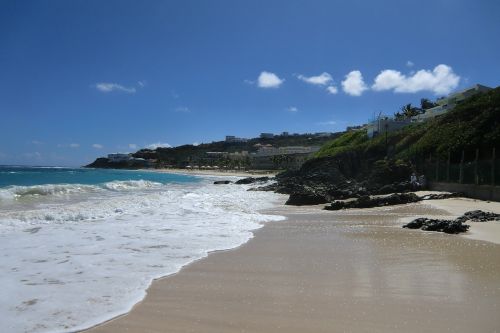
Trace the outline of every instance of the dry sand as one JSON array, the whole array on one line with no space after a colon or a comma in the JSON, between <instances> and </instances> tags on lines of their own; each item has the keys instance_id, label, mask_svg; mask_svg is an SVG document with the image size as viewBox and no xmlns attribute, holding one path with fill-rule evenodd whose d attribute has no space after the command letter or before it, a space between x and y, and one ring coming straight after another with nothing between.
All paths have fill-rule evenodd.
<instances>
[{"instance_id":1,"label":"dry sand","mask_svg":"<svg viewBox=\"0 0 500 333\"><path fill-rule=\"evenodd\" d=\"M386 208L340 211L336 212L322 211L315 207L300 208L290 207L275 209L274 213L288 216L287 221L266 224L249 242L235 250L213 253L206 258L187 266L177 274L154 282L148 291L147 297L128 314L94 328L89 332L215 332L302 332L495 332L500 329L500 244L453 235L402 229L400 224L416 216L453 217L480 205L497 210L500 204L490 205L462 199L450 199ZM500 235L497 231L495 236L488 236L498 240Z\"/></svg>"}]
</instances>

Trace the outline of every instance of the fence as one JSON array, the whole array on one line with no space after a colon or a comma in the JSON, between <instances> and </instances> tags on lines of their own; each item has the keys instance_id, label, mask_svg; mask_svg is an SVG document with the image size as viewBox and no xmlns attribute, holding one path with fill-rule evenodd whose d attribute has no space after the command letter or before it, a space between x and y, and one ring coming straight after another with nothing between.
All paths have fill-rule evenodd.
<instances>
[{"instance_id":1,"label":"fence","mask_svg":"<svg viewBox=\"0 0 500 333\"><path fill-rule=\"evenodd\" d=\"M428 180L432 182L450 183L483 185L492 185L490 186L500 185L500 161L497 157L495 148L486 149L464 150L460 152L448 153L446 158L430 155L424 158L421 156L413 158L413 163L416 167L418 173L424 174Z\"/></svg>"}]
</instances>

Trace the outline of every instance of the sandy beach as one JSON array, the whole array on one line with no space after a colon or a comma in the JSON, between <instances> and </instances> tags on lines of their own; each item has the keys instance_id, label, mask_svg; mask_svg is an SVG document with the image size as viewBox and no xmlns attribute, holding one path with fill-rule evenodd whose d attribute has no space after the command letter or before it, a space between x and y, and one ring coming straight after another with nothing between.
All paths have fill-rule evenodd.
<instances>
[{"instance_id":1,"label":"sandy beach","mask_svg":"<svg viewBox=\"0 0 500 333\"><path fill-rule=\"evenodd\" d=\"M189 265L176 274L156 281L152 284L144 301L136 305L130 313L93 328L89 332L361 332L496 332L500 326L500 222L473 223L470 232L463 236L403 229L400 225L417 216L437 216L443 218L457 216L468 210L481 209L500 213L500 204L458 198L383 208L330 212L314 207L282 207L274 209L272 213L288 216L286 221L269 223L254 233L255 237L238 249L210 254L207 258Z\"/></svg>"}]
</instances>

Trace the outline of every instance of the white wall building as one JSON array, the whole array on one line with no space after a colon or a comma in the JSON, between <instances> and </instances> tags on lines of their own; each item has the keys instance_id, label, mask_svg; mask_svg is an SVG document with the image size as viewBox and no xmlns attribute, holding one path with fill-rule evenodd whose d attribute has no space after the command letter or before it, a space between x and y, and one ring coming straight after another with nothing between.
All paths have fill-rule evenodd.
<instances>
[{"instance_id":1,"label":"white wall building","mask_svg":"<svg viewBox=\"0 0 500 333\"><path fill-rule=\"evenodd\" d=\"M436 100L437 106L426 110L425 113L419 115L412 118L415 121L425 121L441 115L447 112L466 99L476 94L486 92L492 89L492 88L478 84L476 85L449 95L445 97Z\"/></svg>"},{"instance_id":2,"label":"white wall building","mask_svg":"<svg viewBox=\"0 0 500 333\"><path fill-rule=\"evenodd\" d=\"M257 157L268 156L284 155L297 154L307 154L319 151L320 147L318 146L298 146L278 147L274 147L264 146L259 148L257 152L252 154Z\"/></svg>"},{"instance_id":3,"label":"white wall building","mask_svg":"<svg viewBox=\"0 0 500 333\"><path fill-rule=\"evenodd\" d=\"M411 124L411 119L406 119L398 120L385 116L387 117L379 117L373 121L369 123L366 127L367 131L367 136L370 138L383 134L387 132L388 133L398 130Z\"/></svg>"}]
</instances>

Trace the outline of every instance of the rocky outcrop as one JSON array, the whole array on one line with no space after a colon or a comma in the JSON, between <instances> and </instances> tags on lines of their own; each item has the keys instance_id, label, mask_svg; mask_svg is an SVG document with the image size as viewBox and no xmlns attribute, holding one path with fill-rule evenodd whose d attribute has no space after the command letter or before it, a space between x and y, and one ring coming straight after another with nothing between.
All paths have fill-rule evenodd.
<instances>
[{"instance_id":1,"label":"rocky outcrop","mask_svg":"<svg viewBox=\"0 0 500 333\"><path fill-rule=\"evenodd\" d=\"M213 185L214 184L216 185L227 184L231 184L232 182L233 181L226 180L223 180L219 181L214 181Z\"/></svg>"},{"instance_id":2,"label":"rocky outcrop","mask_svg":"<svg viewBox=\"0 0 500 333\"><path fill-rule=\"evenodd\" d=\"M112 162L107 158L98 158L93 162L83 167L88 168L111 169L133 169L131 170L141 169L149 167L149 162L145 160L133 159L126 161Z\"/></svg>"},{"instance_id":3,"label":"rocky outcrop","mask_svg":"<svg viewBox=\"0 0 500 333\"><path fill-rule=\"evenodd\" d=\"M422 197L422 200L438 200L451 198L462 197L465 195L462 193L452 192L454 193L443 193L429 194Z\"/></svg>"},{"instance_id":4,"label":"rocky outcrop","mask_svg":"<svg viewBox=\"0 0 500 333\"><path fill-rule=\"evenodd\" d=\"M278 184L276 183L272 183L267 185L256 187L254 187L247 190L249 191L269 191L276 192L278 187Z\"/></svg>"},{"instance_id":5,"label":"rocky outcrop","mask_svg":"<svg viewBox=\"0 0 500 333\"><path fill-rule=\"evenodd\" d=\"M286 204L295 205L326 203L349 198L359 198L369 195L397 193L408 192L414 190L409 181L411 170L409 165L400 161L382 160L374 164L373 169L362 176L359 171L347 170L344 161L335 158L325 157L308 160L298 171L287 171L276 176L277 185L273 189L278 193L290 195L290 199ZM366 198L360 200L359 204L365 203ZM354 180L353 175L358 175Z\"/></svg>"},{"instance_id":6,"label":"rocky outcrop","mask_svg":"<svg viewBox=\"0 0 500 333\"><path fill-rule=\"evenodd\" d=\"M266 176L267 177L249 177L241 179L235 182L235 184L250 184L266 182L270 180L271 180L271 178Z\"/></svg>"},{"instance_id":7,"label":"rocky outcrop","mask_svg":"<svg viewBox=\"0 0 500 333\"><path fill-rule=\"evenodd\" d=\"M308 192L301 191L296 193L291 193L288 200L287 200L285 204L288 205L300 206L305 205L312 205L323 204L328 202L325 196L321 194L315 193L314 191Z\"/></svg>"},{"instance_id":8,"label":"rocky outcrop","mask_svg":"<svg viewBox=\"0 0 500 333\"><path fill-rule=\"evenodd\" d=\"M470 225L463 224L468 221L477 222L482 222L500 220L500 214L490 212L486 212L479 210L465 212L463 215L453 220L436 219L422 218L418 218L404 225L403 228L414 229L419 229L427 231L434 231L443 232L451 234L455 234L465 232L469 229Z\"/></svg>"},{"instance_id":9,"label":"rocky outcrop","mask_svg":"<svg viewBox=\"0 0 500 333\"><path fill-rule=\"evenodd\" d=\"M337 210L349 208L367 208L387 206L394 205L411 203L420 201L422 199L413 193L396 193L385 197L371 197L367 195L361 197L355 200L349 201L335 201L330 204L330 206L327 206L323 209L330 210Z\"/></svg>"},{"instance_id":10,"label":"rocky outcrop","mask_svg":"<svg viewBox=\"0 0 500 333\"><path fill-rule=\"evenodd\" d=\"M463 215L456 219L456 220L464 222L467 221L477 222L498 221L500 220L500 214L498 214L490 212L486 212L479 210L473 210L475 211L470 211L463 214Z\"/></svg>"},{"instance_id":11,"label":"rocky outcrop","mask_svg":"<svg viewBox=\"0 0 500 333\"><path fill-rule=\"evenodd\" d=\"M433 231L442 232L450 234L456 234L460 233L465 232L469 229L469 225L463 224L463 222L458 220L431 219L425 218L418 218L414 220L403 226L403 228L414 229L419 229L427 231Z\"/></svg>"}]
</instances>

